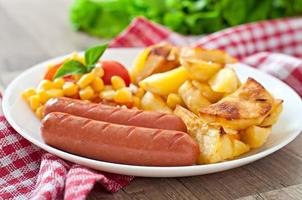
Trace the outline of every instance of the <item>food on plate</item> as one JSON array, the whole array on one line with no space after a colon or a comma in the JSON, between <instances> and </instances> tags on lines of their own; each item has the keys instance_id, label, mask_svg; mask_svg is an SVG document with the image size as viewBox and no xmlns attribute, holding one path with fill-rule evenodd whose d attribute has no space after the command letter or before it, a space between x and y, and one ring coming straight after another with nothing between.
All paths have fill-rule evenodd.
<instances>
[{"instance_id":1,"label":"food on plate","mask_svg":"<svg viewBox=\"0 0 302 200\"><path fill-rule=\"evenodd\" d=\"M251 126L248 128L243 132L242 131L241 138L243 142L244 142L252 148L257 148L262 146L266 141L268 137L271 132L271 126L267 127Z\"/></svg>"},{"instance_id":2,"label":"food on plate","mask_svg":"<svg viewBox=\"0 0 302 200\"><path fill-rule=\"evenodd\" d=\"M133 70L132 71L132 75L134 83L137 83L147 77L153 74L158 73L164 72L168 71L177 67L179 67L179 47L174 46L168 43L159 43L159 44L151 46L142 51L139 56L138 56L134 62Z\"/></svg>"},{"instance_id":3,"label":"food on plate","mask_svg":"<svg viewBox=\"0 0 302 200\"><path fill-rule=\"evenodd\" d=\"M60 98L55 98L51 99L47 102L45 107L44 114L46 115L52 112L61 112L70 114L95 120L103 121L112 123L151 128L163 129L181 131L186 133L186 127L182 120L178 117L174 115L156 112L145 111L136 109L131 109L106 105L87 102L79 100L62 97Z\"/></svg>"},{"instance_id":4,"label":"food on plate","mask_svg":"<svg viewBox=\"0 0 302 200\"><path fill-rule=\"evenodd\" d=\"M189 79L189 75L187 71L187 70L182 67L177 68L166 72L154 74L150 76L139 82L139 86L145 90L148 91L152 92L152 93L165 96L171 93L177 92L178 88L187 80Z\"/></svg>"},{"instance_id":5,"label":"food on plate","mask_svg":"<svg viewBox=\"0 0 302 200\"><path fill-rule=\"evenodd\" d=\"M22 96L39 119L43 118L43 126L47 124L42 130L46 143L72 153L102 160L127 164L158 166L171 166L215 163L233 159L247 152L252 148L258 148L264 145L270 134L273 126L277 121L282 111L283 100L274 98L259 82L249 77L245 82L241 82L232 66L237 60L222 50L211 50L200 47L180 47L165 43L160 43L146 48L137 56L131 69L127 69L118 61L100 59L108 45L101 45L87 49L83 55L74 53L56 63L51 64L36 88L30 88L24 91ZM90 146L85 151L79 144ZM109 150L113 150L114 154L103 154ZM126 149L128 154L125 158L121 157ZM76 138L72 137L72 131L66 130L75 130ZM175 148L177 144L189 146ZM109 139L117 140L106 143ZM158 139L160 144L154 144ZM157 145L163 145L160 149Z\"/></svg>"},{"instance_id":6,"label":"food on plate","mask_svg":"<svg viewBox=\"0 0 302 200\"><path fill-rule=\"evenodd\" d=\"M205 122L210 123L215 123L225 127L237 130L245 129L253 125L259 125L270 112L271 112L274 101L274 99L270 93L261 85L255 80L251 78L249 78L246 83L241 86L237 91L230 95L225 97L216 103L206 107L199 109L201 119Z\"/></svg>"},{"instance_id":7,"label":"food on plate","mask_svg":"<svg viewBox=\"0 0 302 200\"><path fill-rule=\"evenodd\" d=\"M231 93L235 91L239 86L239 80L234 70L231 68L226 67L218 72L218 73L209 80L209 84L213 91L217 92L226 93Z\"/></svg>"},{"instance_id":8,"label":"food on plate","mask_svg":"<svg viewBox=\"0 0 302 200\"><path fill-rule=\"evenodd\" d=\"M198 164L214 163L229 159L231 159L249 151L250 147L241 141L233 137L229 134L223 134L221 127L216 125L212 125L205 123L196 115L190 111L180 106L177 106L174 113L181 118L182 118L187 127L188 132L195 140L199 144L200 154L198 160Z\"/></svg>"},{"instance_id":9,"label":"food on plate","mask_svg":"<svg viewBox=\"0 0 302 200\"><path fill-rule=\"evenodd\" d=\"M196 114L199 112L200 108L209 106L211 104L209 100L203 96L200 90L193 85L191 81L186 81L185 83L181 85L178 91L178 92L184 103L188 108Z\"/></svg>"},{"instance_id":10,"label":"food on plate","mask_svg":"<svg viewBox=\"0 0 302 200\"><path fill-rule=\"evenodd\" d=\"M183 166L195 164L199 153L199 149L195 141L187 134L183 132L170 130L145 128L134 126L129 126L111 123L84 118L64 113L54 112L45 116L42 122L41 129L42 137L46 143L59 149L78 155L84 156L90 158L106 161L124 164L151 166Z\"/></svg>"},{"instance_id":11,"label":"food on plate","mask_svg":"<svg viewBox=\"0 0 302 200\"><path fill-rule=\"evenodd\" d=\"M170 109L170 108L162 98L162 97L159 96L150 92L146 92L142 98L141 99L141 108L144 110L150 111L154 111L166 113L172 113L172 109Z\"/></svg>"}]
</instances>

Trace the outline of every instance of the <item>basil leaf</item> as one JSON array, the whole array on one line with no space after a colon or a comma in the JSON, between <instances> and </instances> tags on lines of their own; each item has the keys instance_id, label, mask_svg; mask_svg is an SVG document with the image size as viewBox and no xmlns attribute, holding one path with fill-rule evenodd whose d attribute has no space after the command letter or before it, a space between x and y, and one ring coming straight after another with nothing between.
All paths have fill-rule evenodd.
<instances>
[{"instance_id":1,"label":"basil leaf","mask_svg":"<svg viewBox=\"0 0 302 200\"><path fill-rule=\"evenodd\" d=\"M88 65L87 68L87 72L88 72L92 71L95 66L95 64L91 64L93 65Z\"/></svg>"},{"instance_id":2,"label":"basil leaf","mask_svg":"<svg viewBox=\"0 0 302 200\"><path fill-rule=\"evenodd\" d=\"M108 44L104 44L104 45L97 46L90 48L85 51L85 62L87 66L93 65L97 62L104 52L108 46Z\"/></svg>"},{"instance_id":3,"label":"basil leaf","mask_svg":"<svg viewBox=\"0 0 302 200\"><path fill-rule=\"evenodd\" d=\"M70 60L70 61L65 62L59 69L56 73L54 77L54 79L56 79L67 75L78 74L83 74L87 72L87 68L80 62L74 60Z\"/></svg>"}]
</instances>

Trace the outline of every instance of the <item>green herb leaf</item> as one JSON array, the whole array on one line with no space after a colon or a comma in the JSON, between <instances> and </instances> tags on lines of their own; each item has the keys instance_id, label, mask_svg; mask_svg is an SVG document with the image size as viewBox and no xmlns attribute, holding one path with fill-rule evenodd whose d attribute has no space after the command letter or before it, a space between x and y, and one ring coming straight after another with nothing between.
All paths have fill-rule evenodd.
<instances>
[{"instance_id":1,"label":"green herb leaf","mask_svg":"<svg viewBox=\"0 0 302 200\"><path fill-rule=\"evenodd\" d=\"M83 74L87 72L87 68L81 62L73 60L71 60L66 62L65 62L59 69L56 73L54 77L54 79L55 79L66 76L67 75L79 74Z\"/></svg>"},{"instance_id":2,"label":"green herb leaf","mask_svg":"<svg viewBox=\"0 0 302 200\"><path fill-rule=\"evenodd\" d=\"M102 55L108 46L108 44L104 44L104 45L97 46L90 48L85 51L85 62L87 66L91 66L95 64L99 59Z\"/></svg>"}]
</instances>

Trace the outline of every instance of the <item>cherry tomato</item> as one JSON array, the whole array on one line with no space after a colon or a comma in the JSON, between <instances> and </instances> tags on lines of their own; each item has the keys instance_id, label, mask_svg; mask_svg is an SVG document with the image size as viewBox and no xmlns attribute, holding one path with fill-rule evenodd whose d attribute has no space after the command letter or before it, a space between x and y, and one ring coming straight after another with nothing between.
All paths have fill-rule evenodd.
<instances>
[{"instance_id":1,"label":"cherry tomato","mask_svg":"<svg viewBox=\"0 0 302 200\"><path fill-rule=\"evenodd\" d=\"M62 62L59 63L49 68L44 77L44 79L52 81L54 76L59 68L61 67L62 63Z\"/></svg>"},{"instance_id":2,"label":"cherry tomato","mask_svg":"<svg viewBox=\"0 0 302 200\"><path fill-rule=\"evenodd\" d=\"M105 84L110 85L111 83L111 77L115 75L119 76L120 77L124 80L126 85L129 86L130 82L131 82L129 74L127 69L121 64L115 61L108 60L104 60L99 62L100 66L102 67L104 71L104 75L102 78Z\"/></svg>"}]
</instances>

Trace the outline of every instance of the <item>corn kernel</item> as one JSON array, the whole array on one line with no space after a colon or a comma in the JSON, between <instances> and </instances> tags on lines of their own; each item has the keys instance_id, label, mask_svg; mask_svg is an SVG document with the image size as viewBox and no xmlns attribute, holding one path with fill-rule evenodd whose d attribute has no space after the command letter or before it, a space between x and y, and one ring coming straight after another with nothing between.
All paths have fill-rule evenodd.
<instances>
[{"instance_id":1,"label":"corn kernel","mask_svg":"<svg viewBox=\"0 0 302 200\"><path fill-rule=\"evenodd\" d=\"M140 98L139 98L135 96L133 98L133 106L137 108L140 108Z\"/></svg>"},{"instance_id":2,"label":"corn kernel","mask_svg":"<svg viewBox=\"0 0 302 200\"><path fill-rule=\"evenodd\" d=\"M104 88L104 83L102 79L98 77L97 77L92 81L91 86L95 92L99 92L103 90Z\"/></svg>"},{"instance_id":3,"label":"corn kernel","mask_svg":"<svg viewBox=\"0 0 302 200\"><path fill-rule=\"evenodd\" d=\"M92 88L93 87L88 86L87 87L81 90L80 90L79 94L81 99L84 100L89 100L94 96L94 92Z\"/></svg>"},{"instance_id":4,"label":"corn kernel","mask_svg":"<svg viewBox=\"0 0 302 200\"><path fill-rule=\"evenodd\" d=\"M132 102L133 98L132 93L130 91L123 88L122 89L118 89L115 93L114 97L113 98L115 102L120 103L125 103Z\"/></svg>"},{"instance_id":5,"label":"corn kernel","mask_svg":"<svg viewBox=\"0 0 302 200\"><path fill-rule=\"evenodd\" d=\"M168 95L167 100L167 105L172 109L173 109L177 106L175 105L182 105L182 100L181 98L178 94L172 93Z\"/></svg>"},{"instance_id":6,"label":"corn kernel","mask_svg":"<svg viewBox=\"0 0 302 200\"><path fill-rule=\"evenodd\" d=\"M40 105L40 100L38 95L33 95L29 97L29 104L31 108L31 109L35 111Z\"/></svg>"},{"instance_id":7,"label":"corn kernel","mask_svg":"<svg viewBox=\"0 0 302 200\"><path fill-rule=\"evenodd\" d=\"M76 95L78 91L78 87L75 83L71 82L66 82L63 86L63 92L65 96L71 96Z\"/></svg>"},{"instance_id":8,"label":"corn kernel","mask_svg":"<svg viewBox=\"0 0 302 200\"><path fill-rule=\"evenodd\" d=\"M82 89L86 88L94 79L95 78L95 74L91 73L89 73L84 75L78 80L77 85Z\"/></svg>"},{"instance_id":9,"label":"corn kernel","mask_svg":"<svg viewBox=\"0 0 302 200\"><path fill-rule=\"evenodd\" d=\"M49 94L47 93L48 92L42 89L41 89L37 91L37 96L38 94L41 103L44 104L51 98Z\"/></svg>"},{"instance_id":10,"label":"corn kernel","mask_svg":"<svg viewBox=\"0 0 302 200\"><path fill-rule=\"evenodd\" d=\"M111 79L111 83L113 88L116 90L120 89L125 87L126 85L124 81L121 77L117 76L112 76Z\"/></svg>"},{"instance_id":11,"label":"corn kernel","mask_svg":"<svg viewBox=\"0 0 302 200\"><path fill-rule=\"evenodd\" d=\"M136 97L140 98L140 99L144 96L145 92L143 88L138 88L136 93L135 94Z\"/></svg>"},{"instance_id":12,"label":"corn kernel","mask_svg":"<svg viewBox=\"0 0 302 200\"><path fill-rule=\"evenodd\" d=\"M41 106L40 106L36 109L35 113L38 119L42 119L44 116L44 110L45 106L43 105Z\"/></svg>"},{"instance_id":13,"label":"corn kernel","mask_svg":"<svg viewBox=\"0 0 302 200\"><path fill-rule=\"evenodd\" d=\"M53 89L46 91L49 96L49 98L55 98L64 96L63 90L59 89Z\"/></svg>"},{"instance_id":14,"label":"corn kernel","mask_svg":"<svg viewBox=\"0 0 302 200\"><path fill-rule=\"evenodd\" d=\"M59 78L53 81L53 87L57 89L62 89L63 86L65 82L63 78Z\"/></svg>"},{"instance_id":15,"label":"corn kernel","mask_svg":"<svg viewBox=\"0 0 302 200\"><path fill-rule=\"evenodd\" d=\"M98 67L96 66L91 72L96 75L96 76L101 78L102 77L104 76L104 71L102 67Z\"/></svg>"},{"instance_id":16,"label":"corn kernel","mask_svg":"<svg viewBox=\"0 0 302 200\"><path fill-rule=\"evenodd\" d=\"M26 89L22 94L23 99L28 100L30 96L37 94L36 93L35 89L33 88L28 88L30 89Z\"/></svg>"},{"instance_id":17,"label":"corn kernel","mask_svg":"<svg viewBox=\"0 0 302 200\"><path fill-rule=\"evenodd\" d=\"M103 99L108 100L112 100L115 95L115 91L113 90L104 90L104 91L100 93L100 98Z\"/></svg>"},{"instance_id":18,"label":"corn kernel","mask_svg":"<svg viewBox=\"0 0 302 200\"><path fill-rule=\"evenodd\" d=\"M48 90L53 88L53 83L49 80L42 80L39 84L37 88L40 89Z\"/></svg>"}]
</instances>

